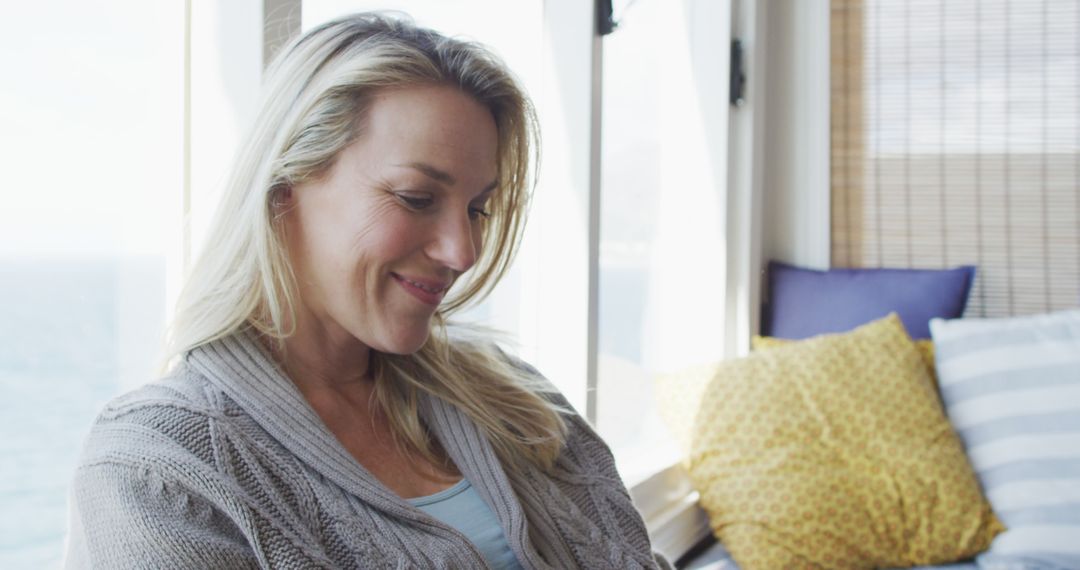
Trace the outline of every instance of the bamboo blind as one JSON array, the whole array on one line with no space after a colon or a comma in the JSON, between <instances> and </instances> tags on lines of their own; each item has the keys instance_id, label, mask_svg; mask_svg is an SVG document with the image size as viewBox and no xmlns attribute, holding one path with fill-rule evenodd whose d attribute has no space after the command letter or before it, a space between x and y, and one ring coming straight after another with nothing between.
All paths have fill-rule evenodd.
<instances>
[{"instance_id":1,"label":"bamboo blind","mask_svg":"<svg viewBox=\"0 0 1080 570\"><path fill-rule=\"evenodd\" d=\"M838 267L948 267L969 264L979 267L966 315L990 317L1034 313L1078 306L1080 291L1080 0L832 0L831 154L832 200L831 212L832 264Z\"/></svg>"}]
</instances>

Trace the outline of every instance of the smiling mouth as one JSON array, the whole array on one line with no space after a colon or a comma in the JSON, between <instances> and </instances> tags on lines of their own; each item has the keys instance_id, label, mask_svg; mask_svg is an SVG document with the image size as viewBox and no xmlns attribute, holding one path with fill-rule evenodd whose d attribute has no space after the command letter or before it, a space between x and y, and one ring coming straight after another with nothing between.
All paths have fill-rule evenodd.
<instances>
[{"instance_id":1,"label":"smiling mouth","mask_svg":"<svg viewBox=\"0 0 1080 570\"><path fill-rule=\"evenodd\" d=\"M438 285L411 280L402 276L395 274L397 278L404 282L414 286L424 291L434 294L440 294L448 289L448 285Z\"/></svg>"},{"instance_id":2,"label":"smiling mouth","mask_svg":"<svg viewBox=\"0 0 1080 570\"><path fill-rule=\"evenodd\" d=\"M451 284L444 281L430 280L420 280L407 278L395 273L391 273L392 278L400 284L404 289L414 297L426 305L437 306L441 302L445 292L448 290Z\"/></svg>"}]
</instances>

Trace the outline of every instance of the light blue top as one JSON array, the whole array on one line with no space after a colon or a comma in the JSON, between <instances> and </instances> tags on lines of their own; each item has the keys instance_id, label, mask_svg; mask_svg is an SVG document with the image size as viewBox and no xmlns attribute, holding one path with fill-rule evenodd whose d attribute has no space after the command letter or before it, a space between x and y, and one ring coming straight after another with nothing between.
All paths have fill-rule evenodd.
<instances>
[{"instance_id":1,"label":"light blue top","mask_svg":"<svg viewBox=\"0 0 1080 570\"><path fill-rule=\"evenodd\" d=\"M461 532L475 545L491 567L497 570L523 570L509 545L494 513L471 485L467 479L463 478L460 482L449 488L432 495L408 499L412 505Z\"/></svg>"}]
</instances>

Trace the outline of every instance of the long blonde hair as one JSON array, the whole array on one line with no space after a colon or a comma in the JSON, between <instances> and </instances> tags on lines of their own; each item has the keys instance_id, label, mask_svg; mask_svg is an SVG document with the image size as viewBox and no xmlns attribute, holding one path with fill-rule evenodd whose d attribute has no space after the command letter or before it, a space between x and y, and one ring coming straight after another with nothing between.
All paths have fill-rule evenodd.
<instances>
[{"instance_id":1,"label":"long blonde hair","mask_svg":"<svg viewBox=\"0 0 1080 570\"><path fill-rule=\"evenodd\" d=\"M435 315L432 333L422 349L408 356L372 352L371 371L375 379L376 401L388 418L397 441L430 461L440 461L418 413L419 395L425 392L454 403L478 425L507 469L550 468L562 446L566 428L558 409L543 393L549 385L512 363L492 344L445 320L450 313L487 295L508 269L520 242L537 159L538 132L531 102L499 58L477 44L449 38L399 17L364 12L328 22L291 41L270 66L256 123L237 158L206 242L181 294L167 344L166 357L173 361L193 348L251 327L279 349L290 334L298 299L294 277L275 213L281 193L328 170L338 153L356 138L371 96L380 89L421 84L453 84L491 110L498 132L498 189L489 201L491 214L484 226L484 245L477 262Z\"/></svg>"}]
</instances>

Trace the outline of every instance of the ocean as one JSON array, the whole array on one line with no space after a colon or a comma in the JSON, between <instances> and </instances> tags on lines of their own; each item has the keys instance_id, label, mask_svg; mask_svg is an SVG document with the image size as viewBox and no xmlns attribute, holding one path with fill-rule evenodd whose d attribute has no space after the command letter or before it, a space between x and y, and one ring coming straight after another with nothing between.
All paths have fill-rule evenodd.
<instances>
[{"instance_id":1,"label":"ocean","mask_svg":"<svg viewBox=\"0 0 1080 570\"><path fill-rule=\"evenodd\" d=\"M68 493L82 442L102 404L129 386L131 352L157 340L163 316L162 304L164 275L163 265L156 260L103 258L85 259L0 260L0 458L0 569L39 569L60 567L66 526ZM152 362L152 354L136 360Z\"/></svg>"}]
</instances>

